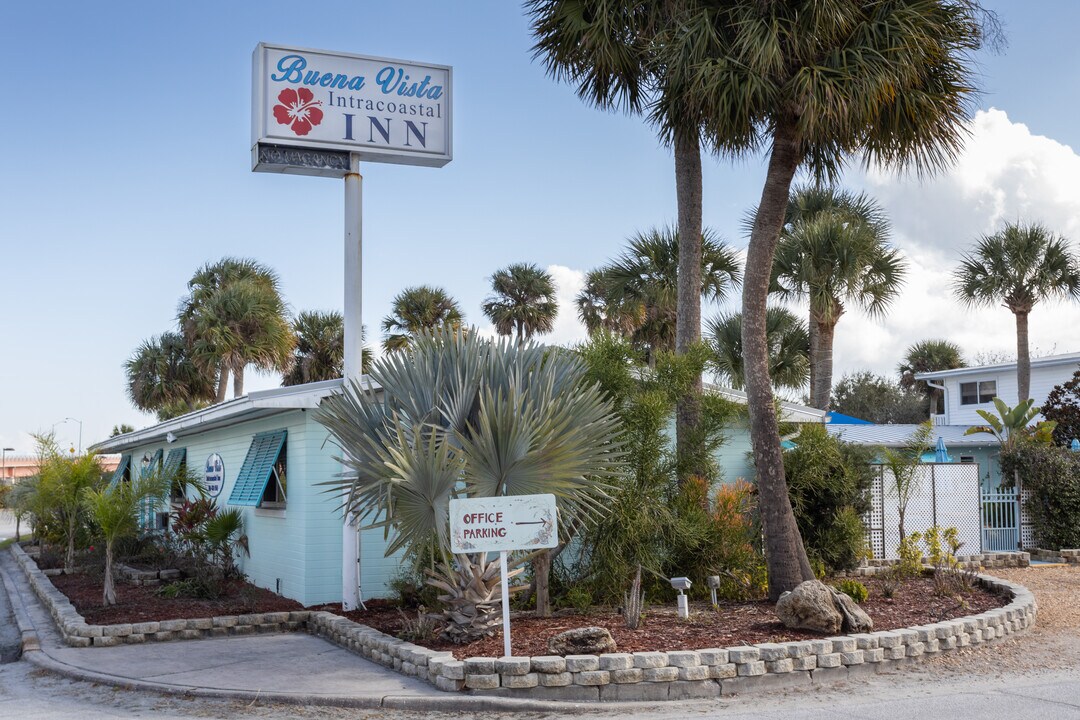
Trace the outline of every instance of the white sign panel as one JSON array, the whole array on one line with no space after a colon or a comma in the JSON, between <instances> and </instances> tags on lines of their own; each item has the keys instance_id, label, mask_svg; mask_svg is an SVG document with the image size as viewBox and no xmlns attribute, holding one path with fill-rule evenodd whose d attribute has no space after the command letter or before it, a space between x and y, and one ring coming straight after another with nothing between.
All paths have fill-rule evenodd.
<instances>
[{"instance_id":1,"label":"white sign panel","mask_svg":"<svg viewBox=\"0 0 1080 720\"><path fill-rule=\"evenodd\" d=\"M361 160L440 167L452 160L451 67L445 66L259 43L253 54L253 138L254 170L283 171L280 167L261 167L259 146L358 153Z\"/></svg>"},{"instance_id":2,"label":"white sign panel","mask_svg":"<svg viewBox=\"0 0 1080 720\"><path fill-rule=\"evenodd\" d=\"M221 456L215 453L207 457L204 474L204 481L206 492L210 497L215 498L219 496L223 488L224 482L224 465Z\"/></svg>"},{"instance_id":3,"label":"white sign panel","mask_svg":"<svg viewBox=\"0 0 1080 720\"><path fill-rule=\"evenodd\" d=\"M451 499L450 506L451 549L453 553L465 553L525 550L555 547L558 543L556 503L554 494L467 499Z\"/></svg>"}]
</instances>

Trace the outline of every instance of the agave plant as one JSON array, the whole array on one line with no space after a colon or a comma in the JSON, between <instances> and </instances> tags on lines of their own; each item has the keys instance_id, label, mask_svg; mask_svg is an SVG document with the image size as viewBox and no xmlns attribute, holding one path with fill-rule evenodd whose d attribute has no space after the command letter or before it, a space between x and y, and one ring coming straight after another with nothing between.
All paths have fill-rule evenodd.
<instances>
[{"instance_id":1,"label":"agave plant","mask_svg":"<svg viewBox=\"0 0 1080 720\"><path fill-rule=\"evenodd\" d=\"M429 582L444 592L446 638L458 641L494 634L499 620L484 609L501 599L498 574L484 556L450 555L449 502L454 497L484 497L554 493L564 528L587 523L605 511L606 482L620 471L623 454L620 423L598 386L585 383L585 367L575 355L529 342L518 345L505 339L494 341L450 328L418 336L407 353L390 353L376 362L369 376L373 384L350 383L342 394L329 397L315 414L341 448L345 472L326 485L341 497L343 510L355 514L366 527L382 527L388 538L387 555L405 549L415 558L428 557L438 566Z\"/></svg>"}]
</instances>

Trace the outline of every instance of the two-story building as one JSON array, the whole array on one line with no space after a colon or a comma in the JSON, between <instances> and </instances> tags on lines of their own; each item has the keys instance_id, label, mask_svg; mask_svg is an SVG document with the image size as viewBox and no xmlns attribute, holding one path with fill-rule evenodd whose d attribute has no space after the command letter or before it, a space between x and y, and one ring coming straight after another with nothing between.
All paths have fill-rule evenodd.
<instances>
[{"instance_id":1,"label":"two-story building","mask_svg":"<svg viewBox=\"0 0 1080 720\"><path fill-rule=\"evenodd\" d=\"M916 378L944 391L943 412L931 418L939 425L979 425L985 422L977 410L996 411L992 400L998 396L1011 407L1018 404L1017 362L1012 362L922 373L915 374ZM1042 404L1053 387L1069 380L1080 365L1080 353L1070 353L1031 359L1030 395L1037 407Z\"/></svg>"}]
</instances>

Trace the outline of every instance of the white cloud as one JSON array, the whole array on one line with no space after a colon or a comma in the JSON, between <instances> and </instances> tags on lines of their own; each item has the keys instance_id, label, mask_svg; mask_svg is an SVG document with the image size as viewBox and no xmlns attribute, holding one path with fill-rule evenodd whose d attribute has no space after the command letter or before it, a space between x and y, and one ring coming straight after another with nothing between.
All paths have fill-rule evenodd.
<instances>
[{"instance_id":1,"label":"white cloud","mask_svg":"<svg viewBox=\"0 0 1080 720\"><path fill-rule=\"evenodd\" d=\"M556 294L559 310L552 332L545 337L545 341L553 344L566 345L584 341L588 336L584 325L578 317L575 299L584 287L585 279L585 272L560 265L549 265L546 270L552 275L556 288Z\"/></svg>"},{"instance_id":2,"label":"white cloud","mask_svg":"<svg viewBox=\"0 0 1080 720\"><path fill-rule=\"evenodd\" d=\"M868 368L891 376L908 345L923 339L941 337L959 343L969 360L982 350L1015 353L1015 324L1013 315L1004 307L970 310L963 307L951 296L951 275L962 254L983 234L996 232L1005 221L1037 221L1070 239L1075 251L1080 245L1080 156L1067 146L1043 136L1033 135L1025 125L1010 121L1005 112L993 109L977 113L971 124L972 135L956 165L936 178L921 181L874 171L850 173L845 185L867 191L881 202L893 222L893 242L911 262L906 287L886 318L878 322L853 311L843 317L837 329L834 378L849 370ZM1038 305L1031 316L1031 349L1045 354L1080 350L1080 308L1075 304Z\"/></svg>"}]
</instances>

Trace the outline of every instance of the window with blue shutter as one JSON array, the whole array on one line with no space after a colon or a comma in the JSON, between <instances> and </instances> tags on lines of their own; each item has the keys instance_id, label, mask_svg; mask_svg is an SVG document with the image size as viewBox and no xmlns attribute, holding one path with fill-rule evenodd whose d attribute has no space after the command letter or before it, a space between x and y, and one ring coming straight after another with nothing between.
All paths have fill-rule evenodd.
<instances>
[{"instance_id":1,"label":"window with blue shutter","mask_svg":"<svg viewBox=\"0 0 1080 720\"><path fill-rule=\"evenodd\" d=\"M228 505L258 507L274 472L274 466L285 445L287 433L285 429L256 434L253 439L234 485L228 501Z\"/></svg>"},{"instance_id":2,"label":"window with blue shutter","mask_svg":"<svg viewBox=\"0 0 1080 720\"><path fill-rule=\"evenodd\" d=\"M109 484L114 484L126 480L130 480L130 472L131 454L123 454L111 480Z\"/></svg>"},{"instance_id":3,"label":"window with blue shutter","mask_svg":"<svg viewBox=\"0 0 1080 720\"><path fill-rule=\"evenodd\" d=\"M186 461L186 448L171 449L165 460L164 467L164 473L171 477L180 472Z\"/></svg>"},{"instance_id":4,"label":"window with blue shutter","mask_svg":"<svg viewBox=\"0 0 1080 720\"><path fill-rule=\"evenodd\" d=\"M159 467L163 456L163 450L159 448L151 458L149 463L143 467L140 474L140 478L146 478Z\"/></svg>"},{"instance_id":5,"label":"window with blue shutter","mask_svg":"<svg viewBox=\"0 0 1080 720\"><path fill-rule=\"evenodd\" d=\"M171 449L166 457L163 469L165 477L170 479L171 485L169 496L172 501L181 502L185 500L184 490L187 486L186 480L183 476L186 468L186 448Z\"/></svg>"}]
</instances>

